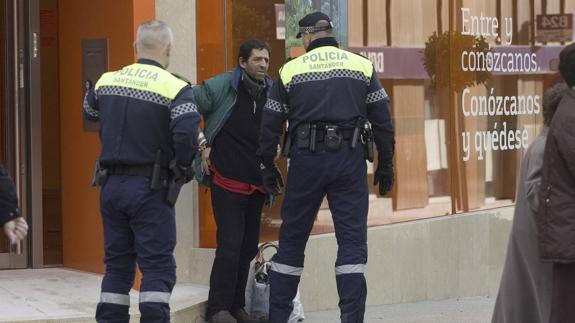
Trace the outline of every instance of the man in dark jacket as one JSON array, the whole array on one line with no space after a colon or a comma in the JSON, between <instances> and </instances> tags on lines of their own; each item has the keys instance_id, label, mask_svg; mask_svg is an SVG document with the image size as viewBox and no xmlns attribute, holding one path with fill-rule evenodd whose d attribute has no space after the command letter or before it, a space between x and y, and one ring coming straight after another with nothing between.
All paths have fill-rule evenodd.
<instances>
[{"instance_id":1,"label":"man in dark jacket","mask_svg":"<svg viewBox=\"0 0 575 323\"><path fill-rule=\"evenodd\" d=\"M267 76L270 48L266 43L258 40L249 40L241 45L238 57L238 66L232 71L218 75L193 88L198 110L205 120L205 140L200 140L201 162L196 158L196 176L199 182L210 185L213 211L217 227L217 249L210 280L210 289L206 316L210 322L249 322L250 318L244 309L245 303L245 291L250 263L257 253L261 212L266 195L262 182L258 160L256 156L261 118L271 81Z\"/></svg>"},{"instance_id":2,"label":"man in dark jacket","mask_svg":"<svg viewBox=\"0 0 575 323\"><path fill-rule=\"evenodd\" d=\"M575 261L575 126L575 44L571 44L563 49L560 54L559 70L563 78L570 88L565 94L559 105L550 127L546 143L544 159L538 218L540 257L544 261L553 263L553 286L550 323L566 323L575 322Z\"/></svg>"},{"instance_id":3,"label":"man in dark jacket","mask_svg":"<svg viewBox=\"0 0 575 323\"><path fill-rule=\"evenodd\" d=\"M28 226L24 218L20 216L20 213L18 207L18 200L15 188L12 181L6 171L3 165L0 164L0 226L3 226L4 233L9 240L11 244L15 244L23 239L27 234Z\"/></svg>"}]
</instances>

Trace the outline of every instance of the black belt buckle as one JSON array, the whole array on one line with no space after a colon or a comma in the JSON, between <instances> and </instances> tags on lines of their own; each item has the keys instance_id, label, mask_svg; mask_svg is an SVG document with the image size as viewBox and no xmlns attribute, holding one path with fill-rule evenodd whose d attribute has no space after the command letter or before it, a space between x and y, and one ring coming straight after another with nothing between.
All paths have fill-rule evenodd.
<instances>
[{"instance_id":1,"label":"black belt buckle","mask_svg":"<svg viewBox=\"0 0 575 323\"><path fill-rule=\"evenodd\" d=\"M328 151L336 151L340 149L343 139L342 135L337 133L338 127L334 125L330 125L325 127L325 131L326 131L324 140Z\"/></svg>"}]
</instances>

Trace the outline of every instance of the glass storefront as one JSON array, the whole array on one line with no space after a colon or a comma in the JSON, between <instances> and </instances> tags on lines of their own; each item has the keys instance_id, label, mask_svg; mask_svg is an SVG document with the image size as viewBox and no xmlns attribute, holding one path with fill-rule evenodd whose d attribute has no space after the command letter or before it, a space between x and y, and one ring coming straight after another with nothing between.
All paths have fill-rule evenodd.
<instances>
[{"instance_id":1,"label":"glass storefront","mask_svg":"<svg viewBox=\"0 0 575 323\"><path fill-rule=\"evenodd\" d=\"M370 201L369 226L375 226L513 205L520 160L526 149L542 128L543 91L561 80L557 71L558 53L564 45L573 41L573 14L575 3L563 0L532 0L526 1L504 0L437 0L431 1L409 0L396 1L368 0L347 1L339 0L285 0L285 41L276 38L276 2L234 0L226 19L232 22L231 43L234 56L241 41L252 37L264 39L272 45L272 63L270 74L275 79L279 68L287 58L303 53L294 37L297 21L305 13L320 9L332 15L342 46L367 57L373 62L381 81L392 101L392 114L396 132L395 169L396 180L393 191L385 196L378 196L372 183L373 165L368 165L370 185ZM262 225L262 240L275 240L280 223L279 205L265 209ZM313 233L333 232L333 224L326 202L319 211ZM235 65L235 57L228 55L228 68ZM280 164L286 172L285 160Z\"/></svg>"}]
</instances>

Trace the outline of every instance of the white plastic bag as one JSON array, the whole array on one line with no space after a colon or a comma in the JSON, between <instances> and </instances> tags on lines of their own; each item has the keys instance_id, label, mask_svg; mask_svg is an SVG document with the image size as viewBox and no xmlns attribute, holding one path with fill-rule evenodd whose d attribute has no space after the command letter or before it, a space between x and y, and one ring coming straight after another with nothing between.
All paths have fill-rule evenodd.
<instances>
[{"instance_id":1,"label":"white plastic bag","mask_svg":"<svg viewBox=\"0 0 575 323\"><path fill-rule=\"evenodd\" d=\"M269 317L269 301L270 293L269 276L268 274L272 263L264 258L263 251L268 248L275 248L277 251L277 246L269 241L260 246L258 252L254 266L251 268L246 289L246 308L252 319L258 322L267 322ZM304 319L304 313L303 306L300 300L299 288L296 296L293 301L293 310L288 320L288 323L302 322Z\"/></svg>"},{"instance_id":2,"label":"white plastic bag","mask_svg":"<svg viewBox=\"0 0 575 323\"><path fill-rule=\"evenodd\" d=\"M297 293L293 301L293 309L288 320L288 323L293 323L300 322L304 321L305 318L304 313L303 306L300 300L300 296L299 287Z\"/></svg>"}]
</instances>

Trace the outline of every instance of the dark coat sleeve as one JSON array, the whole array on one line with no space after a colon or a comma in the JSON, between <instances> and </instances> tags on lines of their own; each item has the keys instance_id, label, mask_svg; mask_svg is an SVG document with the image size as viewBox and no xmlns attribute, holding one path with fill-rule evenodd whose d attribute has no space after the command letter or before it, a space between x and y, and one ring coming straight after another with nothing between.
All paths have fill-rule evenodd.
<instances>
[{"instance_id":1,"label":"dark coat sleeve","mask_svg":"<svg viewBox=\"0 0 575 323\"><path fill-rule=\"evenodd\" d=\"M372 125L377 148L380 154L379 158L382 165L391 165L394 151L395 137L391 115L390 100L385 90L380 83L375 70L373 72L370 82L366 99L367 109L367 117Z\"/></svg>"},{"instance_id":2,"label":"dark coat sleeve","mask_svg":"<svg viewBox=\"0 0 575 323\"><path fill-rule=\"evenodd\" d=\"M177 164L183 166L190 166L197 151L198 147L198 131L200 119L194 99L192 88L188 86L182 89L170 106L171 118L170 129L171 129Z\"/></svg>"},{"instance_id":3,"label":"dark coat sleeve","mask_svg":"<svg viewBox=\"0 0 575 323\"><path fill-rule=\"evenodd\" d=\"M0 164L0 226L7 222L19 216L18 201L16 191L13 183L11 179L7 173L3 165Z\"/></svg>"},{"instance_id":4,"label":"dark coat sleeve","mask_svg":"<svg viewBox=\"0 0 575 323\"><path fill-rule=\"evenodd\" d=\"M277 147L280 138L283 132L283 128L284 124L287 119L287 112L289 108L287 100L287 94L280 76L278 77L278 81L273 84L264 108L262 111L262 118L260 132L258 155L261 159L264 165L268 166L272 164L277 153Z\"/></svg>"}]
</instances>

